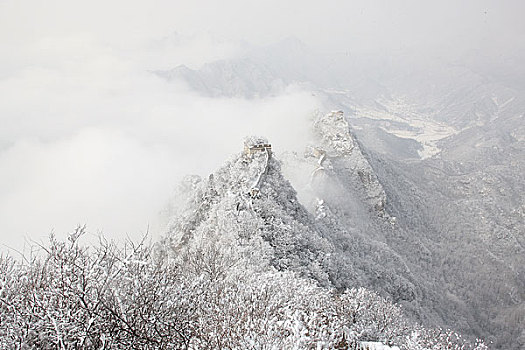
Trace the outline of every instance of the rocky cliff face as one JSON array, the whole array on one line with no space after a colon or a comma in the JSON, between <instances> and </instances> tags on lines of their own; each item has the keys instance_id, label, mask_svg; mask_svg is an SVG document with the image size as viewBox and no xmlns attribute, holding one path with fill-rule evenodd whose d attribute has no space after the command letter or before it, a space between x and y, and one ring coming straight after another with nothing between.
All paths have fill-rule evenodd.
<instances>
[{"instance_id":1,"label":"rocky cliff face","mask_svg":"<svg viewBox=\"0 0 525 350\"><path fill-rule=\"evenodd\" d=\"M315 121L313 126L318 145L314 149L326 150L324 159L318 159L321 167L326 160L328 168L331 169L350 184L355 184L357 188L361 188L366 203L380 216L386 216L385 207L387 198L384 190L368 161L364 155L360 146L357 140L351 132L349 124L342 111L337 111L323 115L319 115Z\"/></svg>"}]
</instances>

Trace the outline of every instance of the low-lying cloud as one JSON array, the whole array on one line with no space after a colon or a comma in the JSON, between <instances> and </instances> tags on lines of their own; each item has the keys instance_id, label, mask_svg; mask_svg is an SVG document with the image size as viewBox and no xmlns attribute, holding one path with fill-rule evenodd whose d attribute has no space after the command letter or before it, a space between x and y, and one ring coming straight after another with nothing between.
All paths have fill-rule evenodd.
<instances>
[{"instance_id":1,"label":"low-lying cloud","mask_svg":"<svg viewBox=\"0 0 525 350\"><path fill-rule=\"evenodd\" d=\"M0 235L4 250L11 247L21 250L25 240L43 241L52 230L61 237L79 224L87 224L89 232L94 236L100 231L111 237L139 237L149 229L153 236L162 230L158 225L158 213L166 203L179 179L187 173L206 174L222 164L230 155L241 150L243 137L248 134L265 134L279 149L292 148L306 134L302 121L318 106L317 99L310 94L292 86L278 96L263 99L221 98L206 98L188 90L182 85L170 84L149 72L143 56L138 55L134 61L127 53L113 50L87 37L66 38L49 38L26 50L36 52L32 64L22 65L0 81L2 127L0 133ZM192 47L184 46L180 49L188 54Z\"/></svg>"}]
</instances>

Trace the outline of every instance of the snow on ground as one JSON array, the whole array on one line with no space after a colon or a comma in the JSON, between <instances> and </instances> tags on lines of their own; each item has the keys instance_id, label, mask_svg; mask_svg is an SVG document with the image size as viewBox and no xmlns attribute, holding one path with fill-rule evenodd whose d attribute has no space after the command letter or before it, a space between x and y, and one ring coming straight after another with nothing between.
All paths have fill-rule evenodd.
<instances>
[{"instance_id":1,"label":"snow on ground","mask_svg":"<svg viewBox=\"0 0 525 350\"><path fill-rule=\"evenodd\" d=\"M360 350L399 350L399 347L395 346L390 347L392 346L385 345L380 342L360 342Z\"/></svg>"},{"instance_id":2,"label":"snow on ground","mask_svg":"<svg viewBox=\"0 0 525 350\"><path fill-rule=\"evenodd\" d=\"M431 115L418 111L415 105L409 103L402 98L393 98L389 100L383 100L377 101L378 106L360 106L355 108L356 118L366 118L388 122L380 128L384 131L399 137L409 139L414 139L422 145L423 149L418 152L421 159L429 158L437 154L441 151L437 144L438 141L453 134L457 133L456 129L446 124L437 122L433 120ZM391 125L388 121L396 122Z\"/></svg>"}]
</instances>

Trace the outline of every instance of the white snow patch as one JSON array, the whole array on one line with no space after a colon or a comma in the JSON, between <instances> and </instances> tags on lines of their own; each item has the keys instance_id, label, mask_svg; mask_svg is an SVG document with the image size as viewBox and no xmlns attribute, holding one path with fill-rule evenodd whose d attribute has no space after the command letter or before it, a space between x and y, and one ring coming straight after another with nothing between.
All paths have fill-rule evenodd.
<instances>
[{"instance_id":1,"label":"white snow patch","mask_svg":"<svg viewBox=\"0 0 525 350\"><path fill-rule=\"evenodd\" d=\"M446 124L433 120L431 115L422 113L415 108L415 105L410 104L402 98L395 98L385 101L377 101L384 109L379 108L378 106L356 107L356 114L358 118L361 117L379 120L391 121L403 124L407 126L406 128L399 127L389 124L380 128L386 132L401 138L412 139L420 143L424 150L417 151L421 159L429 158L441 152L441 150L437 145L438 141L451 135L458 133L456 129Z\"/></svg>"},{"instance_id":2,"label":"white snow patch","mask_svg":"<svg viewBox=\"0 0 525 350\"><path fill-rule=\"evenodd\" d=\"M383 343L379 342L360 342L360 350L400 350L400 348L396 346L392 346L384 345Z\"/></svg>"}]
</instances>

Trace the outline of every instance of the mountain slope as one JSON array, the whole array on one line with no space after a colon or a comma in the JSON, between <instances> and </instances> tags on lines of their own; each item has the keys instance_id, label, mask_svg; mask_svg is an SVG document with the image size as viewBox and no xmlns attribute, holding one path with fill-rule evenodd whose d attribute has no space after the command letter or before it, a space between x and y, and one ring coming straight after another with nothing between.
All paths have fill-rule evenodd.
<instances>
[{"instance_id":1,"label":"mountain slope","mask_svg":"<svg viewBox=\"0 0 525 350\"><path fill-rule=\"evenodd\" d=\"M280 163L269 149L244 152L235 157L207 179L198 181L187 194L183 213L173 219L167 234L168 243L177 250L213 236L238 244L279 270L292 270L303 276L313 277L323 285L336 287L341 289L360 286L372 287L383 295L397 302L417 303L418 289L410 272L399 255L389 249L384 243L375 239L374 235L360 229L348 230L331 209L318 207L317 219L298 201L295 190L282 174ZM383 210L384 196L380 186L369 171L368 163L357 163L358 170L355 180L362 183L368 202L358 210L364 211L371 207L375 216L386 216ZM355 204L361 203L356 196ZM381 218L390 227L387 219ZM360 194L349 192L349 196ZM267 143L264 138L259 144ZM336 210L350 210L340 207ZM416 306L411 311L419 310Z\"/></svg>"},{"instance_id":2,"label":"mountain slope","mask_svg":"<svg viewBox=\"0 0 525 350\"><path fill-rule=\"evenodd\" d=\"M516 57L493 64L485 57L476 56L452 62L413 55L386 58L354 55L350 53L318 54L292 39L248 54L245 58L213 63L190 74L212 81L217 88L212 96L240 96L255 98L277 93L282 85L298 84L319 98L325 109L342 109L347 117L339 118L337 113L318 117L306 155L282 154L283 172L298 192L297 198L311 215L312 230L329 242L337 262L350 267L332 269L328 274L332 284L341 287L349 281L372 288L401 303L424 322L460 329L468 335L488 337L500 349L519 349L525 346L523 278L525 227L525 121L522 59ZM210 96L209 89L194 88ZM385 276L395 276L393 283ZM259 72L246 74L252 69Z\"/></svg>"},{"instance_id":3,"label":"mountain slope","mask_svg":"<svg viewBox=\"0 0 525 350\"><path fill-rule=\"evenodd\" d=\"M317 231L310 215L298 202L295 191L280 172L280 164L268 149L260 149L251 153L245 152L235 157L205 180L201 180L189 194L185 212L173 220L167 235L177 247L204 239L208 236L215 235L238 242L245 247L263 247L253 253L261 254L263 259L268 259L277 269L291 269L305 276L312 277L324 284L329 284L326 273L327 259L334 247ZM268 144L264 139L254 138L261 144Z\"/></svg>"}]
</instances>

